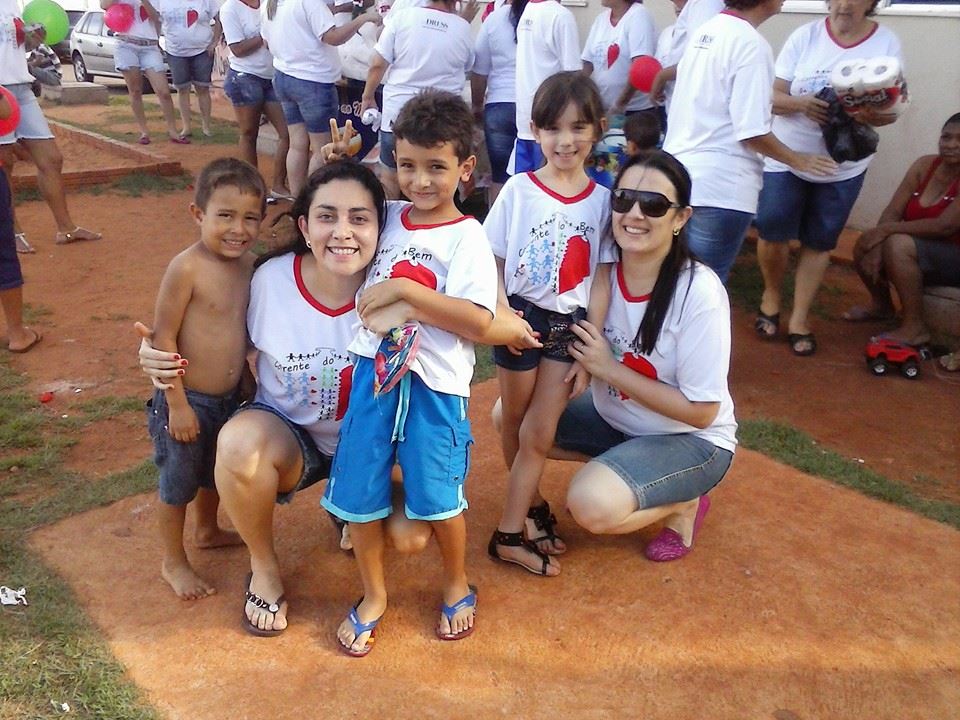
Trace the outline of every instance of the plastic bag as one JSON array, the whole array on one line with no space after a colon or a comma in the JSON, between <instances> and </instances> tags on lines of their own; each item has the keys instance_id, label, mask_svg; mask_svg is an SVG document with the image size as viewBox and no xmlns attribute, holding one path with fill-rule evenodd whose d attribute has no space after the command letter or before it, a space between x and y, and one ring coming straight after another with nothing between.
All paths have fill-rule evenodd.
<instances>
[{"instance_id":1,"label":"plastic bag","mask_svg":"<svg viewBox=\"0 0 960 720\"><path fill-rule=\"evenodd\" d=\"M833 87L827 85L817 93L816 97L829 103L827 123L821 129L830 156L837 162L856 161L864 159L875 153L879 142L879 135L873 127L855 120L844 110Z\"/></svg>"}]
</instances>

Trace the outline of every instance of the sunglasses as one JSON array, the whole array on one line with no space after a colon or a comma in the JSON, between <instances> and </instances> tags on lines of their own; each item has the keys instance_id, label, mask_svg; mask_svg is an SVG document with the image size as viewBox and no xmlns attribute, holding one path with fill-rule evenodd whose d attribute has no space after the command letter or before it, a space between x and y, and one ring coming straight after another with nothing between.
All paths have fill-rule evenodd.
<instances>
[{"instance_id":1,"label":"sunglasses","mask_svg":"<svg viewBox=\"0 0 960 720\"><path fill-rule=\"evenodd\" d=\"M624 214L630 211L635 204L639 204L640 210L645 217L656 218L662 217L672 208L682 208L679 204L671 202L665 195L656 192L621 188L612 191L611 207L614 212Z\"/></svg>"}]
</instances>

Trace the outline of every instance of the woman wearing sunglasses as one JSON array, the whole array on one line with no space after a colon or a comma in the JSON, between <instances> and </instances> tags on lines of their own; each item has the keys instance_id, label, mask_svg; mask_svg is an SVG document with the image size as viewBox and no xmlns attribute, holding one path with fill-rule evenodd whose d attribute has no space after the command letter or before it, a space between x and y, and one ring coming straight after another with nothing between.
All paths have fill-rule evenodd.
<instances>
[{"instance_id":1,"label":"woman wearing sunglasses","mask_svg":"<svg viewBox=\"0 0 960 720\"><path fill-rule=\"evenodd\" d=\"M646 546L645 555L653 561L671 561L687 555L710 505L707 493L723 479L731 463L736 444L733 405L727 384L731 344L728 296L716 274L689 254L684 227L693 212L690 206L691 180L683 165L668 153L658 151L629 159L621 171L612 195L612 233L620 251L620 260L611 271L612 296L602 329L583 321L572 329L578 337L568 351L592 376L591 391L570 402L559 423L552 458L588 460L574 477L568 491L568 507L579 525L596 534L628 534L662 520L664 529Z\"/></svg>"}]
</instances>

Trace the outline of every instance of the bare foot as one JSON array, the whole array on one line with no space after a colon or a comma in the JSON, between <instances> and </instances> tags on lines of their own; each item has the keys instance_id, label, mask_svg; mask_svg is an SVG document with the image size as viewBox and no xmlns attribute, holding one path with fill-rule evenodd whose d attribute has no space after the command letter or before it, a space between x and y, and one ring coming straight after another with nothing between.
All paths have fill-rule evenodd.
<instances>
[{"instance_id":1,"label":"bare foot","mask_svg":"<svg viewBox=\"0 0 960 720\"><path fill-rule=\"evenodd\" d=\"M287 619L288 603L283 599L284 595L282 581L279 576L269 577L264 573L258 573L251 576L248 585L248 591L257 596L266 603L266 607L261 607L247 599L245 604L244 611L251 625L261 630L268 631L281 631L287 627ZM276 610L270 609L276 606Z\"/></svg>"},{"instance_id":2,"label":"bare foot","mask_svg":"<svg viewBox=\"0 0 960 720\"><path fill-rule=\"evenodd\" d=\"M202 549L208 549L242 545L245 543L235 530L227 530L217 527L212 530L197 530L194 539L196 547Z\"/></svg>"},{"instance_id":3,"label":"bare foot","mask_svg":"<svg viewBox=\"0 0 960 720\"><path fill-rule=\"evenodd\" d=\"M95 241L102 238L102 233L96 232L77 226L73 230L57 232L55 238L55 244L60 245L86 241Z\"/></svg>"},{"instance_id":4,"label":"bare foot","mask_svg":"<svg viewBox=\"0 0 960 720\"><path fill-rule=\"evenodd\" d=\"M525 520L525 537L536 545L540 551L548 555L561 555L567 551L567 547L565 543L559 536L546 534L546 529L539 529L534 519L527 517ZM551 524L550 528L552 531L553 527Z\"/></svg>"},{"instance_id":5,"label":"bare foot","mask_svg":"<svg viewBox=\"0 0 960 720\"><path fill-rule=\"evenodd\" d=\"M672 529L680 535L681 539L685 546L690 547L693 541L693 531L700 500L698 498L683 504L683 508L678 512L667 517L664 522L664 526Z\"/></svg>"},{"instance_id":6,"label":"bare foot","mask_svg":"<svg viewBox=\"0 0 960 720\"><path fill-rule=\"evenodd\" d=\"M857 305L850 308L842 314L842 319L848 322L858 323L861 322L880 322L890 320L894 318L894 312L892 308L881 308L873 305L869 306L861 306Z\"/></svg>"},{"instance_id":7,"label":"bare foot","mask_svg":"<svg viewBox=\"0 0 960 720\"><path fill-rule=\"evenodd\" d=\"M888 332L882 333L881 337L908 345L917 346L923 345L929 343L930 339L930 335L925 326L913 327L902 325Z\"/></svg>"},{"instance_id":8,"label":"bare foot","mask_svg":"<svg viewBox=\"0 0 960 720\"><path fill-rule=\"evenodd\" d=\"M343 647L355 653L365 653L371 644L370 639L373 629L357 633L354 626L349 617L339 625L337 632L338 640ZM365 597L357 605L355 609L356 615L361 624L366 624L377 621L381 618L387 607L387 603L385 598L379 600Z\"/></svg>"},{"instance_id":9,"label":"bare foot","mask_svg":"<svg viewBox=\"0 0 960 720\"><path fill-rule=\"evenodd\" d=\"M216 589L196 574L188 563L169 561L164 561L161 574L163 578L171 587L178 597L184 600L192 600L201 599L216 593Z\"/></svg>"},{"instance_id":10,"label":"bare foot","mask_svg":"<svg viewBox=\"0 0 960 720\"><path fill-rule=\"evenodd\" d=\"M476 614L476 601L475 588L468 585L465 593L463 586L459 584L453 588L444 588L443 599L443 604L451 608L456 608L456 612L449 619L445 612L441 611L437 632L443 639L460 639L449 636L466 634L474 625ZM473 603L466 602L473 594Z\"/></svg>"}]
</instances>

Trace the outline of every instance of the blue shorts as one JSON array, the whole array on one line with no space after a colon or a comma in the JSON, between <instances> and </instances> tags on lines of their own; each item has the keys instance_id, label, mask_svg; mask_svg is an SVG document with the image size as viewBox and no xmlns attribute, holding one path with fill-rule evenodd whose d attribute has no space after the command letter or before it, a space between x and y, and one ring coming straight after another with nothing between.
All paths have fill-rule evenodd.
<instances>
[{"instance_id":1,"label":"blue shorts","mask_svg":"<svg viewBox=\"0 0 960 720\"><path fill-rule=\"evenodd\" d=\"M390 392L377 398L373 397L374 361L360 356L355 364L348 409L343 423L330 477L320 505L334 515L348 522L370 522L387 517L391 512L391 469L398 462L403 474L406 516L412 519L439 521L460 515L468 506L464 493L464 483L469 467L469 449L473 442L467 413L467 398L432 391L413 370ZM408 402L402 402L407 383Z\"/></svg>"},{"instance_id":2,"label":"blue shorts","mask_svg":"<svg viewBox=\"0 0 960 720\"><path fill-rule=\"evenodd\" d=\"M167 55L167 63L171 71L173 86L179 90L188 89L191 84L197 87L211 87L211 82L214 59L210 54L205 51L193 56L183 57Z\"/></svg>"},{"instance_id":3,"label":"blue shorts","mask_svg":"<svg viewBox=\"0 0 960 720\"><path fill-rule=\"evenodd\" d=\"M688 246L695 256L716 272L725 285L729 273L740 250L743 240L753 218L751 213L723 208L703 206L695 206L691 217L686 226Z\"/></svg>"},{"instance_id":4,"label":"blue shorts","mask_svg":"<svg viewBox=\"0 0 960 720\"><path fill-rule=\"evenodd\" d=\"M379 130L379 159L380 163L389 169L393 170L397 169L395 154L395 137L393 133Z\"/></svg>"},{"instance_id":5,"label":"blue shorts","mask_svg":"<svg viewBox=\"0 0 960 720\"><path fill-rule=\"evenodd\" d=\"M763 185L759 198L759 207L755 223L762 239L777 244L798 238L802 245L815 251L826 252L834 249L864 182L865 173L844 181L815 183L800 178L788 171L780 172L764 172Z\"/></svg>"},{"instance_id":6,"label":"blue shorts","mask_svg":"<svg viewBox=\"0 0 960 720\"><path fill-rule=\"evenodd\" d=\"M569 403L558 424L555 441L557 447L589 456L614 471L633 492L638 502L638 510L692 500L707 493L721 481L731 465L733 453L693 434L655 435L631 437L610 426L595 409L591 392L586 392Z\"/></svg>"},{"instance_id":7,"label":"blue shorts","mask_svg":"<svg viewBox=\"0 0 960 720\"><path fill-rule=\"evenodd\" d=\"M527 371L538 367L541 358L574 363L568 352L568 346L577 339L576 335L570 330L570 326L586 318L586 309L580 308L573 313L562 313L545 310L517 295L508 296L510 308L523 312L523 319L527 321L535 332L539 333L539 338L543 347L523 350L520 355L513 355L506 346L494 346L494 360L496 365L505 369L515 371Z\"/></svg>"},{"instance_id":8,"label":"blue shorts","mask_svg":"<svg viewBox=\"0 0 960 720\"><path fill-rule=\"evenodd\" d=\"M275 103L279 102L272 84L272 80L248 73L239 72L229 67L223 86L224 92L234 106L261 106L267 103Z\"/></svg>"},{"instance_id":9,"label":"blue shorts","mask_svg":"<svg viewBox=\"0 0 960 720\"><path fill-rule=\"evenodd\" d=\"M5 173L0 169L0 291L18 288L24 284L19 259L16 248L10 187Z\"/></svg>"},{"instance_id":10,"label":"blue shorts","mask_svg":"<svg viewBox=\"0 0 960 720\"><path fill-rule=\"evenodd\" d=\"M285 119L288 125L305 124L308 133L330 133L330 118L336 119L338 111L338 97L335 84L316 82L297 78L276 70L273 80L273 86L282 107Z\"/></svg>"},{"instance_id":11,"label":"blue shorts","mask_svg":"<svg viewBox=\"0 0 960 720\"><path fill-rule=\"evenodd\" d=\"M143 45L121 40L117 43L114 53L115 68L119 73L126 70L137 69L143 71L154 71L160 73L165 73L166 67L159 45L155 42Z\"/></svg>"},{"instance_id":12,"label":"blue shorts","mask_svg":"<svg viewBox=\"0 0 960 720\"><path fill-rule=\"evenodd\" d=\"M211 489L215 488L214 475L217 439L220 430L237 408L238 404L235 393L225 396L214 396L190 390L186 391L187 399L197 418L200 430L196 441L187 443L179 442L170 435L168 428L169 408L164 390L155 390L153 398L147 403L148 430L154 445L154 461L159 471L159 493L161 501L170 505L185 505L192 501L200 487Z\"/></svg>"},{"instance_id":13,"label":"blue shorts","mask_svg":"<svg viewBox=\"0 0 960 720\"><path fill-rule=\"evenodd\" d=\"M539 144L534 140L530 140L517 138L514 150L514 170L513 174L518 174L535 171L544 165L545 159Z\"/></svg>"},{"instance_id":14,"label":"blue shorts","mask_svg":"<svg viewBox=\"0 0 960 720\"><path fill-rule=\"evenodd\" d=\"M499 183L505 183L509 176L507 171L510 155L516 141L517 134L516 121L516 103L490 103L484 107L484 130L486 147L491 166L492 181Z\"/></svg>"},{"instance_id":15,"label":"blue shorts","mask_svg":"<svg viewBox=\"0 0 960 720\"><path fill-rule=\"evenodd\" d=\"M0 137L0 145L13 144L20 139L33 140L53 139L54 137L37 100L32 91L30 83L19 83L5 86L15 98L20 107L21 115L17 127L11 132Z\"/></svg>"}]
</instances>

